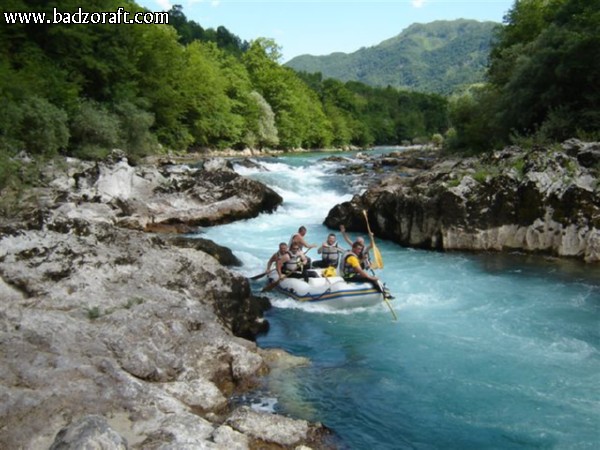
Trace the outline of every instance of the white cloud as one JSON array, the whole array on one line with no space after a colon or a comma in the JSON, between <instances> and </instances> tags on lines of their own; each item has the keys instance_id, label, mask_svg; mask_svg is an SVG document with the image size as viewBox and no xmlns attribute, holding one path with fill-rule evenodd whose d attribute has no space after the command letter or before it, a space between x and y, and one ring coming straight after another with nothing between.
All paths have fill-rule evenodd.
<instances>
[{"instance_id":1,"label":"white cloud","mask_svg":"<svg viewBox=\"0 0 600 450\"><path fill-rule=\"evenodd\" d=\"M156 2L162 9L166 11L171 9L172 7L170 0L156 0Z\"/></svg>"},{"instance_id":2,"label":"white cloud","mask_svg":"<svg viewBox=\"0 0 600 450\"><path fill-rule=\"evenodd\" d=\"M218 7L220 4L220 0L212 0L211 5L211 6L216 7Z\"/></svg>"},{"instance_id":3,"label":"white cloud","mask_svg":"<svg viewBox=\"0 0 600 450\"><path fill-rule=\"evenodd\" d=\"M418 8L422 7L424 4L426 0L412 0L411 2L413 7Z\"/></svg>"}]
</instances>

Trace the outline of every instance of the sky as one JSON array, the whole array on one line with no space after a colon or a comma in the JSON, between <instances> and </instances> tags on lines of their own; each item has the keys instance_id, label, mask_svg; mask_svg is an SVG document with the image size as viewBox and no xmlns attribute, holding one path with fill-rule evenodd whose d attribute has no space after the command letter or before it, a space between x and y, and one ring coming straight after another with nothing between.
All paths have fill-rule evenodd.
<instances>
[{"instance_id":1,"label":"sky","mask_svg":"<svg viewBox=\"0 0 600 450\"><path fill-rule=\"evenodd\" d=\"M501 23L505 14L514 5L514 0L285 0L135 0L138 4L154 11L169 10L173 4L180 4L188 20L193 20L205 28L216 28L222 25L242 40L250 41L260 37L271 38L281 47L282 63L302 54L325 55L337 52L351 53L361 48L374 46L385 40L396 36L413 23L427 23L437 20L472 19L480 21L493 21Z\"/></svg>"}]
</instances>

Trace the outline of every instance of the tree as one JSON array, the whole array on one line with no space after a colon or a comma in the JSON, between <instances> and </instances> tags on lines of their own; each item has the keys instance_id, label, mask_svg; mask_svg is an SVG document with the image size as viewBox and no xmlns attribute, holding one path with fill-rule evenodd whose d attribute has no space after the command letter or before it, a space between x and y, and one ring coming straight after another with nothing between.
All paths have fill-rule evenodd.
<instances>
[{"instance_id":1,"label":"tree","mask_svg":"<svg viewBox=\"0 0 600 450\"><path fill-rule=\"evenodd\" d=\"M219 147L223 147L239 141L242 134L242 119L232 112L233 102L226 94L227 80L223 77L218 64L209 45L193 42L185 48L186 57L182 75L181 86L182 93L185 99L185 109L184 118L186 124L189 128L195 145L206 146L214 145Z\"/></svg>"},{"instance_id":2,"label":"tree","mask_svg":"<svg viewBox=\"0 0 600 450\"><path fill-rule=\"evenodd\" d=\"M311 148L329 146L332 140L331 125L327 119L317 95L299 78L293 70L280 66L277 61L281 58L279 48L273 40L267 39L257 39L243 56L243 60L255 88L269 104L274 112L280 143L285 148L297 148L302 146Z\"/></svg>"},{"instance_id":3,"label":"tree","mask_svg":"<svg viewBox=\"0 0 600 450\"><path fill-rule=\"evenodd\" d=\"M183 119L187 107L185 95L181 89L185 63L185 48L179 43L176 31L171 27L163 25L156 25L144 28L136 50L136 58L139 76L137 82L141 96L139 102L143 103L146 109L152 112L155 119L153 129L161 143L175 149L186 149L193 142L193 138Z\"/></svg>"},{"instance_id":4,"label":"tree","mask_svg":"<svg viewBox=\"0 0 600 450\"><path fill-rule=\"evenodd\" d=\"M506 18L507 23L500 33L491 56L489 75L490 82L501 93L497 107L499 124L506 140L511 133L528 134L541 130L547 139L563 139L575 135L580 131L594 132L600 129L600 47L600 0L522 0L516 2Z\"/></svg>"},{"instance_id":5,"label":"tree","mask_svg":"<svg viewBox=\"0 0 600 450\"><path fill-rule=\"evenodd\" d=\"M262 148L263 146L270 147L276 147L279 143L279 139L278 132L275 121L275 115L269 103L256 91L251 91L250 98L255 102L256 108L254 109L249 108L249 112L253 111L256 113L250 116L253 120L249 121L249 127L244 143L252 147Z\"/></svg>"}]
</instances>

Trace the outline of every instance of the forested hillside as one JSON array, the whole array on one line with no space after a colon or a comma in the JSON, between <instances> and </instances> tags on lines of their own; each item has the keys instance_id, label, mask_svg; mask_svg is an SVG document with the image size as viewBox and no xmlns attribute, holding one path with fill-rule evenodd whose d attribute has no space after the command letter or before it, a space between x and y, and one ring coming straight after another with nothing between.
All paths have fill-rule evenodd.
<instances>
[{"instance_id":1,"label":"forested hillside","mask_svg":"<svg viewBox=\"0 0 600 450\"><path fill-rule=\"evenodd\" d=\"M357 84L309 82L292 70L281 65L279 49L274 41L266 39L244 42L226 28L208 29L186 18L180 5L169 10L169 24L97 24L93 25L33 23L7 23L3 12L29 12L76 11L82 6L74 0L61 0L50 3L33 0L9 0L0 6L0 116L0 188L16 176L14 156L22 151L41 156L61 154L87 158L101 158L114 148L121 148L132 159L157 152L194 150L202 148L320 148L334 146L392 144L416 138L429 139L433 133L443 133L447 126L447 102L440 96L404 93L394 90L376 90ZM87 12L115 12L120 7L131 13L146 11L131 0L91 0L82 8Z\"/></svg>"},{"instance_id":2,"label":"forested hillside","mask_svg":"<svg viewBox=\"0 0 600 450\"><path fill-rule=\"evenodd\" d=\"M87 158L102 158L114 148L121 148L132 160L145 155L167 151L182 152L206 148L277 148L282 149L357 146L423 141L444 136L446 149L481 152L525 137L548 140L598 137L600 126L600 0L518 0L508 13L505 24L496 31L486 80L448 98L439 95L368 86L359 82L328 79L321 74L299 73L281 65L278 44L265 38L245 43L226 28L208 29L186 18L180 6L169 10L170 25L100 25L7 23L3 12L77 11L81 6L74 0L59 0L51 3L34 0L9 0L0 4L0 146L0 189L37 181L14 157L24 151L38 161L58 154ZM145 11L132 0L90 0L85 7L87 12ZM437 34L428 34L422 26L412 27L414 48L428 47L433 55L444 48L440 24ZM381 44L383 49L397 45L394 39Z\"/></svg>"},{"instance_id":3,"label":"forested hillside","mask_svg":"<svg viewBox=\"0 0 600 450\"><path fill-rule=\"evenodd\" d=\"M351 54L339 53L323 56L301 55L287 62L286 66L296 70L311 73L320 73L326 78L333 78L343 81L358 81L372 86L393 87L431 93L448 94L471 84L483 81L485 73L493 32L499 24L492 22L482 22L461 19L453 21L437 21L426 24L414 24L405 29L397 36L382 42L376 46L361 49Z\"/></svg>"}]
</instances>

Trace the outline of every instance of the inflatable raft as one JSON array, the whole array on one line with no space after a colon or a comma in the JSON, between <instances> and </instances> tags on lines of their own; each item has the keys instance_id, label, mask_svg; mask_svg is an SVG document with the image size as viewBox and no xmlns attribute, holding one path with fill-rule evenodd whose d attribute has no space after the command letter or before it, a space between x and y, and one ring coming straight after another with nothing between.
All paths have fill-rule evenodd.
<instances>
[{"instance_id":1,"label":"inflatable raft","mask_svg":"<svg viewBox=\"0 0 600 450\"><path fill-rule=\"evenodd\" d=\"M272 271L269 275L267 283L268 290L272 289L301 302L319 303L334 309L339 309L374 306L384 300L382 292L374 287L371 282L346 282L341 276L323 276L324 269L308 269L308 282L301 278L292 278L284 277L279 281L277 271Z\"/></svg>"}]
</instances>

